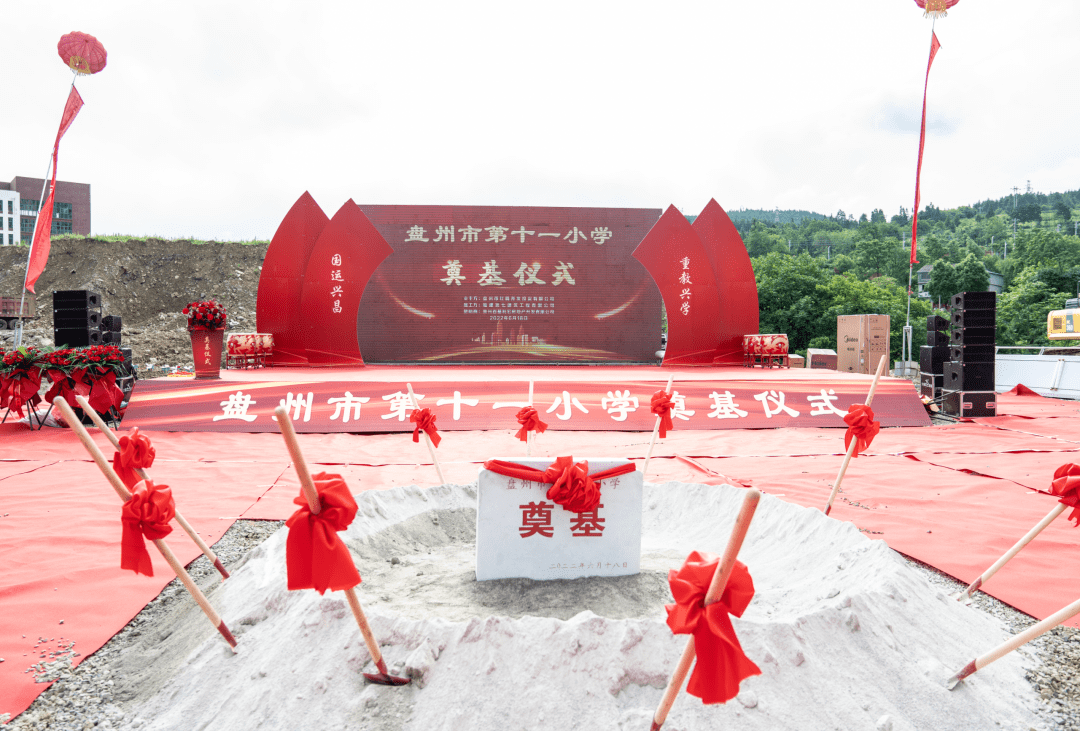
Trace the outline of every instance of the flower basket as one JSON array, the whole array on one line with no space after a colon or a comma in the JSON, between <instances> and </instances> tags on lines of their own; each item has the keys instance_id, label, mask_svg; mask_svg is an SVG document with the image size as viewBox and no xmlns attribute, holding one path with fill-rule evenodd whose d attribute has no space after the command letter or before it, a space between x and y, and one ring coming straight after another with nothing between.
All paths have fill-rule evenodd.
<instances>
[{"instance_id":1,"label":"flower basket","mask_svg":"<svg viewBox=\"0 0 1080 731\"><path fill-rule=\"evenodd\" d=\"M181 311L188 317L188 330L192 341L193 359L196 379L210 379L219 377L221 365L223 345L223 334L226 324L226 311L224 306L214 300L194 301Z\"/></svg>"}]
</instances>

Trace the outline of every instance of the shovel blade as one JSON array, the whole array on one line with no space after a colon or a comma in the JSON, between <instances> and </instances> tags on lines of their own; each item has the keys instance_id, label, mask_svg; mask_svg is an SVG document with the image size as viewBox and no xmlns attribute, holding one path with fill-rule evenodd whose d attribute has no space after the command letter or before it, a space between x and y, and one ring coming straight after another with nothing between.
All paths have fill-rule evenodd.
<instances>
[{"instance_id":1,"label":"shovel blade","mask_svg":"<svg viewBox=\"0 0 1080 731\"><path fill-rule=\"evenodd\" d=\"M362 673L367 681L377 684L395 686L402 686L410 683L411 679L391 675L382 673Z\"/></svg>"}]
</instances>

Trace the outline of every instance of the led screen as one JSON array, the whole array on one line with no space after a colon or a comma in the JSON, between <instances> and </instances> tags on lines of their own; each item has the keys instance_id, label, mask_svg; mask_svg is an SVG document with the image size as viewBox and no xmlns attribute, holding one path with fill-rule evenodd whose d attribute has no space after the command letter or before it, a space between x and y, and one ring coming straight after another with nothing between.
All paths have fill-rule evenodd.
<instances>
[{"instance_id":1,"label":"led screen","mask_svg":"<svg viewBox=\"0 0 1080 731\"><path fill-rule=\"evenodd\" d=\"M357 332L358 346L366 362L499 363L654 362L661 343L661 297L650 275L630 254L660 216L661 210L641 209L361 205L361 209L394 250L369 280L358 311Z\"/></svg>"}]
</instances>

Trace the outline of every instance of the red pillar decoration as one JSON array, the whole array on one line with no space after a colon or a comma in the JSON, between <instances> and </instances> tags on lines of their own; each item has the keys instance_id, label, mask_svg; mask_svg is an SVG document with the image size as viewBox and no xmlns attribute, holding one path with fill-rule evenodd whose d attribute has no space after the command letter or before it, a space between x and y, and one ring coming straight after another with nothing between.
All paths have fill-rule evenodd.
<instances>
[{"instance_id":1,"label":"red pillar decoration","mask_svg":"<svg viewBox=\"0 0 1080 731\"><path fill-rule=\"evenodd\" d=\"M336 213L320 234L308 260L304 278L301 306L308 360L311 365L364 365L358 345L357 328L361 298L370 278L381 262L394 251L358 206L350 198Z\"/></svg>"},{"instance_id":2,"label":"red pillar decoration","mask_svg":"<svg viewBox=\"0 0 1080 731\"><path fill-rule=\"evenodd\" d=\"M716 328L717 349L714 355L714 363L718 365L742 365L742 335L759 333L759 305L757 288L751 261L743 241L732 221L715 199L711 199L692 224L703 243L715 276L719 297L719 312L715 322Z\"/></svg>"},{"instance_id":3,"label":"red pillar decoration","mask_svg":"<svg viewBox=\"0 0 1080 731\"><path fill-rule=\"evenodd\" d=\"M308 361L305 342L306 335L301 314L301 302L305 271L309 257L319 236L330 220L309 193L305 192L293 205L280 224L271 241L266 253L259 281L256 309L256 327L259 332L274 334L273 365L305 365Z\"/></svg>"}]
</instances>

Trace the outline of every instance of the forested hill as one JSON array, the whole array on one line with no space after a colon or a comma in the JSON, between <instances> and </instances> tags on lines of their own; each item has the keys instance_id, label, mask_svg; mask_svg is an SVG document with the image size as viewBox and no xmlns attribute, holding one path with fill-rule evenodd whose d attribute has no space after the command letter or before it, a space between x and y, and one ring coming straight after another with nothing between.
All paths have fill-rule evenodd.
<instances>
[{"instance_id":1,"label":"forested hill","mask_svg":"<svg viewBox=\"0 0 1080 731\"><path fill-rule=\"evenodd\" d=\"M993 272L998 289L998 345L1047 345L1046 324L1048 311L1064 308L1065 299L1077 296L1080 279L1080 189L1061 193L1020 193L953 209L939 209L931 203L919 214L917 259L912 280L911 323L919 328L934 305L961 291L987 290ZM793 221L805 211L781 211L781 223L776 223L776 211L737 211L730 213L751 257L758 285L762 332L788 333L794 351L815 347L835 348L837 315L875 313L891 315L893 359L900 359L900 331L907 317L907 291L911 237L911 212L904 208L889 217L880 208L858 217L840 210L833 216L812 215Z\"/></svg>"},{"instance_id":2,"label":"forested hill","mask_svg":"<svg viewBox=\"0 0 1080 731\"><path fill-rule=\"evenodd\" d=\"M735 224L747 223L757 220L769 223L774 223L778 222L782 224L787 223L798 225L805 220L819 220L828 218L826 215L803 210L783 210L775 209L770 211L754 209L741 209L726 212Z\"/></svg>"}]
</instances>

